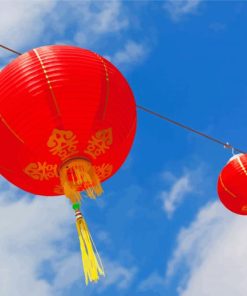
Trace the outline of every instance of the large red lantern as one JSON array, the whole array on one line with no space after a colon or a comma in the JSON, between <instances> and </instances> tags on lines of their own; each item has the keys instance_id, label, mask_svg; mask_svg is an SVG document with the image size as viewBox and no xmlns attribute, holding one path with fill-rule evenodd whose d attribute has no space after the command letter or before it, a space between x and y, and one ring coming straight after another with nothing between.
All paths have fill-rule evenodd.
<instances>
[{"instance_id":1,"label":"large red lantern","mask_svg":"<svg viewBox=\"0 0 247 296\"><path fill-rule=\"evenodd\" d=\"M226 208L235 213L241 215L247 215L247 154L237 154L228 161L227 165L223 169L220 174L218 180L218 194L221 201Z\"/></svg>"},{"instance_id":2,"label":"large red lantern","mask_svg":"<svg viewBox=\"0 0 247 296\"><path fill-rule=\"evenodd\" d=\"M80 191L85 191L89 197L94 198L102 193L102 189L100 183L112 176L120 167L128 155L134 139L136 128L136 107L132 92L127 82L120 72L108 61L94 52L71 46L60 46L56 45L37 48L22 55L5 67L0 74L0 133L1 137L0 172L6 179L24 190L38 195L53 196L65 194L71 201L76 215L86 281L97 281L99 274L103 274L103 269L93 250L93 244L85 222L80 211Z\"/></svg>"}]
</instances>

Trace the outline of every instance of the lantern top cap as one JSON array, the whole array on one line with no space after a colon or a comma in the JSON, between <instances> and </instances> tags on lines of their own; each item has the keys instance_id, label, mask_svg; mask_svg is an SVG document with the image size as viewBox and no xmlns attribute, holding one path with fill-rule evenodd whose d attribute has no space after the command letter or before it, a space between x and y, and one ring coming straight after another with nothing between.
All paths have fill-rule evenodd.
<instances>
[{"instance_id":1,"label":"lantern top cap","mask_svg":"<svg viewBox=\"0 0 247 296\"><path fill-rule=\"evenodd\" d=\"M242 156L243 155L245 155L243 153L239 153L234 155L228 160L227 164L234 160L235 159Z\"/></svg>"}]
</instances>

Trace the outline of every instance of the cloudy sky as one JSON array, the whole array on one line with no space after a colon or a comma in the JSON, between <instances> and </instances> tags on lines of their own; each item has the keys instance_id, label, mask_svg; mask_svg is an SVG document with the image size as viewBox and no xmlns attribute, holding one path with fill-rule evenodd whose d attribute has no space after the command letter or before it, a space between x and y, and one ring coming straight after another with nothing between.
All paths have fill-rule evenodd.
<instances>
[{"instance_id":1,"label":"cloudy sky","mask_svg":"<svg viewBox=\"0 0 247 296\"><path fill-rule=\"evenodd\" d=\"M179 296L233 296L246 296L247 264L247 219L228 212L218 201L216 190L217 175L231 155L230 151L164 122L138 110L138 127L134 146L125 164L118 173L104 184L105 194L97 201L88 200L84 201L84 212L106 269L106 276L98 284L85 287L82 271L78 240L71 207L64 197L51 199L29 195L19 190L1 178L0 185L0 296L34 295L38 296L97 295L156 296L160 295ZM106 57L119 67L130 83L138 103L246 150L247 66L247 1L233 1L170 0L164 1L38 1L0 0L0 42L21 52L47 44L71 44L90 49ZM0 49L0 65L1 69L16 56Z\"/></svg>"}]
</instances>

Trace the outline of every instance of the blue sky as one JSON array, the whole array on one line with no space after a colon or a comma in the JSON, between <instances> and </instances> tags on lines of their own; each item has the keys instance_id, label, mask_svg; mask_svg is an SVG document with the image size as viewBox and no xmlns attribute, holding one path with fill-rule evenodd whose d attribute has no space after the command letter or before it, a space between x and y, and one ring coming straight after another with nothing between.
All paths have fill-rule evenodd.
<instances>
[{"instance_id":1,"label":"blue sky","mask_svg":"<svg viewBox=\"0 0 247 296\"><path fill-rule=\"evenodd\" d=\"M0 296L34 295L38 296L97 295L189 296L246 295L247 223L245 217L237 217L226 210L218 201L216 190L217 176L231 155L231 151L196 136L138 110L138 128L133 148L126 162L116 175L104 184L104 195L96 201L89 200L84 201L84 212L106 269L106 276L98 284L85 287L80 259L79 246L74 221L73 212L65 198L50 199L32 196L13 187L2 179L0 193ZM31 1L2 1L0 15L0 42L22 52L47 44L72 44L93 50L108 58L119 67L130 83L138 103L230 143L245 150L247 80L246 76L247 62L247 2L233 1L170 0L166 1ZM0 55L1 68L16 56L1 50Z\"/></svg>"}]
</instances>

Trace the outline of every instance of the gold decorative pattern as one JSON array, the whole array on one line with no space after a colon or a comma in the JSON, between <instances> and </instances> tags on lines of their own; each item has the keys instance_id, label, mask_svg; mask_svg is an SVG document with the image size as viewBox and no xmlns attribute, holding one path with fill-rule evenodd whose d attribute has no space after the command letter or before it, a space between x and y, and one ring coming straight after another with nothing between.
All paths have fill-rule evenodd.
<instances>
[{"instance_id":1,"label":"gold decorative pattern","mask_svg":"<svg viewBox=\"0 0 247 296\"><path fill-rule=\"evenodd\" d=\"M64 194L64 190L62 186L60 185L56 185L53 191L55 194L63 195Z\"/></svg>"},{"instance_id":2,"label":"gold decorative pattern","mask_svg":"<svg viewBox=\"0 0 247 296\"><path fill-rule=\"evenodd\" d=\"M78 140L76 139L76 135L71 131L60 130L58 129L54 129L47 143L47 145L50 149L50 151L53 155L57 155L63 160L78 153L79 152L77 148Z\"/></svg>"},{"instance_id":3,"label":"gold decorative pattern","mask_svg":"<svg viewBox=\"0 0 247 296\"><path fill-rule=\"evenodd\" d=\"M110 164L106 164L104 163L100 166L94 166L95 172L99 179L102 180L103 180L107 178L111 175L113 168L114 167Z\"/></svg>"},{"instance_id":4,"label":"gold decorative pattern","mask_svg":"<svg viewBox=\"0 0 247 296\"><path fill-rule=\"evenodd\" d=\"M52 178L58 177L57 169L57 165L55 164L47 164L47 162L42 162L44 163L38 162L34 163L30 163L29 166L28 164L24 170L25 173L33 179L42 181L44 180L48 180Z\"/></svg>"},{"instance_id":5,"label":"gold decorative pattern","mask_svg":"<svg viewBox=\"0 0 247 296\"><path fill-rule=\"evenodd\" d=\"M233 197L236 198L237 196L233 194L230 190L228 190L223 182L221 175L220 176L220 182L224 190Z\"/></svg>"},{"instance_id":6,"label":"gold decorative pattern","mask_svg":"<svg viewBox=\"0 0 247 296\"><path fill-rule=\"evenodd\" d=\"M108 128L100 131L97 131L95 135L89 140L87 148L83 151L93 157L95 159L102 154L103 154L109 149L113 142L112 132L112 128Z\"/></svg>"}]
</instances>

